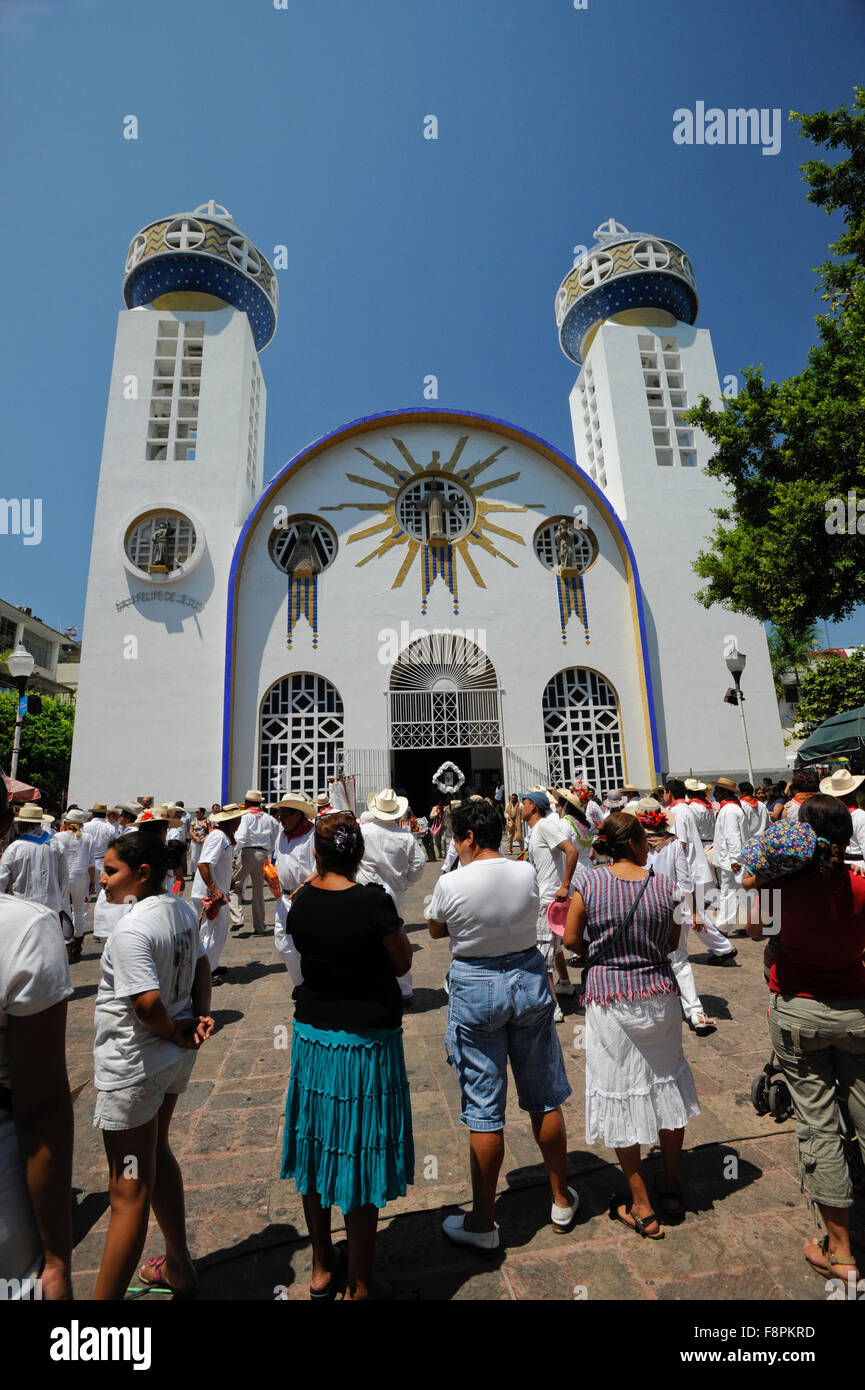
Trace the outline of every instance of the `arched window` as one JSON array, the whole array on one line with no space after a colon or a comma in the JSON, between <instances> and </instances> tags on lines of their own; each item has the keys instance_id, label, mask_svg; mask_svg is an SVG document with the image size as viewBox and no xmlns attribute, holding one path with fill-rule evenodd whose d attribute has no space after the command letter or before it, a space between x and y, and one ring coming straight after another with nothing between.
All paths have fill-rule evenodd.
<instances>
[{"instance_id":1,"label":"arched window","mask_svg":"<svg viewBox=\"0 0 865 1390\"><path fill-rule=\"evenodd\" d=\"M618 701L614 688L602 675L588 668L567 668L554 675L545 688L542 703L545 741L549 756L561 770L562 785L566 785L581 778L595 789L611 790L622 785L624 778L624 764Z\"/></svg>"},{"instance_id":2,"label":"arched window","mask_svg":"<svg viewBox=\"0 0 865 1390\"><path fill-rule=\"evenodd\" d=\"M262 704L260 744L260 785L266 800L275 801L283 791L299 791L312 797L327 787L328 780L337 776L341 770L344 742L344 710L340 693L327 679L313 673L299 672L283 678L269 689Z\"/></svg>"}]
</instances>

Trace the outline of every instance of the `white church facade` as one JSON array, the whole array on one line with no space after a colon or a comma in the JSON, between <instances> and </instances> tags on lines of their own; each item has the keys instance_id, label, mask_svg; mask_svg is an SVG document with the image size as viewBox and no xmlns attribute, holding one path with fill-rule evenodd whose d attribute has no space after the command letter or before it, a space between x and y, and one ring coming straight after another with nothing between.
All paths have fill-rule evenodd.
<instances>
[{"instance_id":1,"label":"white church facade","mask_svg":"<svg viewBox=\"0 0 865 1390\"><path fill-rule=\"evenodd\" d=\"M755 772L783 769L784 750L765 636L760 624L698 604L692 562L710 534L722 488L703 472L711 444L680 417L702 395L721 397L709 332L695 328L697 299L692 266L676 243L606 223L587 257L565 277L555 302L560 344L580 369L570 399L575 445L574 460L519 425L477 414L432 408L385 411L342 426L305 448L265 484L263 470L266 392L258 356L277 328L277 285L273 269L217 204L144 227L129 247L111 382L88 586L70 790L77 803L147 794L199 804L238 799L248 786L318 792L336 775L354 776L358 798L384 785L402 785L422 812L435 796L431 775L447 760L484 788L500 770L508 791L581 777L603 790L626 782L647 788L663 773L746 773L739 714L721 700L729 681L723 645L731 633L748 659L745 703Z\"/></svg>"}]
</instances>

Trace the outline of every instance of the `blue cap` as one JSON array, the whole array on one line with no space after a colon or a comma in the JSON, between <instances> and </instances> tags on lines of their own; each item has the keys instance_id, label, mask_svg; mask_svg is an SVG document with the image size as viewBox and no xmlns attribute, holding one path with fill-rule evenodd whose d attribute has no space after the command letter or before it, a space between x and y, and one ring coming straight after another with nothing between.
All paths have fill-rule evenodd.
<instances>
[{"instance_id":1,"label":"blue cap","mask_svg":"<svg viewBox=\"0 0 865 1390\"><path fill-rule=\"evenodd\" d=\"M542 815L550 814L551 804L545 793L532 791L522 794L521 800L527 799L533 802Z\"/></svg>"}]
</instances>

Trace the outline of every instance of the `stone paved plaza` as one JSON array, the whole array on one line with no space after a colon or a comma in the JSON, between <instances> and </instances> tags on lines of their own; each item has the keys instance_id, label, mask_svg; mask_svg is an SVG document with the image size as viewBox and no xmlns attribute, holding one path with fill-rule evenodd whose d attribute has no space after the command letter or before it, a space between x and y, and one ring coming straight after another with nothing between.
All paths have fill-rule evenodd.
<instances>
[{"instance_id":1,"label":"stone paved plaza","mask_svg":"<svg viewBox=\"0 0 865 1390\"><path fill-rule=\"evenodd\" d=\"M415 1003L403 1022L417 1157L415 1187L381 1214L377 1247L378 1270L400 1290L418 1290L423 1299L826 1300L824 1281L808 1269L800 1250L814 1228L798 1186L793 1122L757 1116L749 1100L751 1080L769 1058L760 946L740 939L738 967L710 968L696 938L691 938L696 981L706 1010L718 1020L717 1032L700 1039L685 1029L685 1050L695 1076L702 1112L688 1127L681 1173L688 1207L685 1223L667 1226L663 1242L643 1241L607 1218L609 1199L625 1187L613 1153L584 1145L583 1053L573 1044L583 1017L566 998L560 1033L573 1094L565 1106L570 1163L582 1199L576 1226L563 1236L549 1226L550 1193L528 1121L510 1097L497 1213L505 1248L491 1261L450 1245L440 1233L441 1220L470 1200L467 1135L459 1122L459 1088L444 1055L448 943L430 941L421 910L441 866L430 864L406 903L406 922L414 952ZM291 984L269 937L253 936L248 907L244 929L231 933L223 959L228 981L213 993L213 1012L219 1029L198 1055L192 1082L179 1103L172 1132L186 1187L190 1244L206 1299L305 1299L311 1267L309 1244L294 1183L278 1179L290 1052L283 1045L292 1020ZM99 944L87 935L83 960L73 968L68 1034L69 1073L76 1096L74 1280L78 1299L92 1293L107 1224L107 1174L100 1134L92 1128L92 1019L99 974ZM162 1253L158 1228L152 1222L145 1254ZM857 1215L860 1267L865 1255L861 1206ZM652 1176L658 1155L651 1155L645 1169ZM342 1230L341 1214L334 1210L334 1231Z\"/></svg>"}]
</instances>

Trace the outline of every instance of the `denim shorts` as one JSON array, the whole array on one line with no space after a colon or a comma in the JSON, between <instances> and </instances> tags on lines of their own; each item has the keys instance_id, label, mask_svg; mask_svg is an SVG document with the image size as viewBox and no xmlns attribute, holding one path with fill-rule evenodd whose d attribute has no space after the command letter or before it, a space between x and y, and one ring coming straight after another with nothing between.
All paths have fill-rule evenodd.
<instances>
[{"instance_id":1,"label":"denim shorts","mask_svg":"<svg viewBox=\"0 0 865 1390\"><path fill-rule=\"evenodd\" d=\"M448 1061L456 1066L462 1097L461 1121L472 1131L492 1132L504 1128L507 1093L507 1065L510 1061L521 1109L536 1115L554 1110L570 1095L561 1048L553 1020L554 1008L545 962L536 947L507 956L472 959L452 959L449 978L449 1008L445 1043Z\"/></svg>"}]
</instances>

